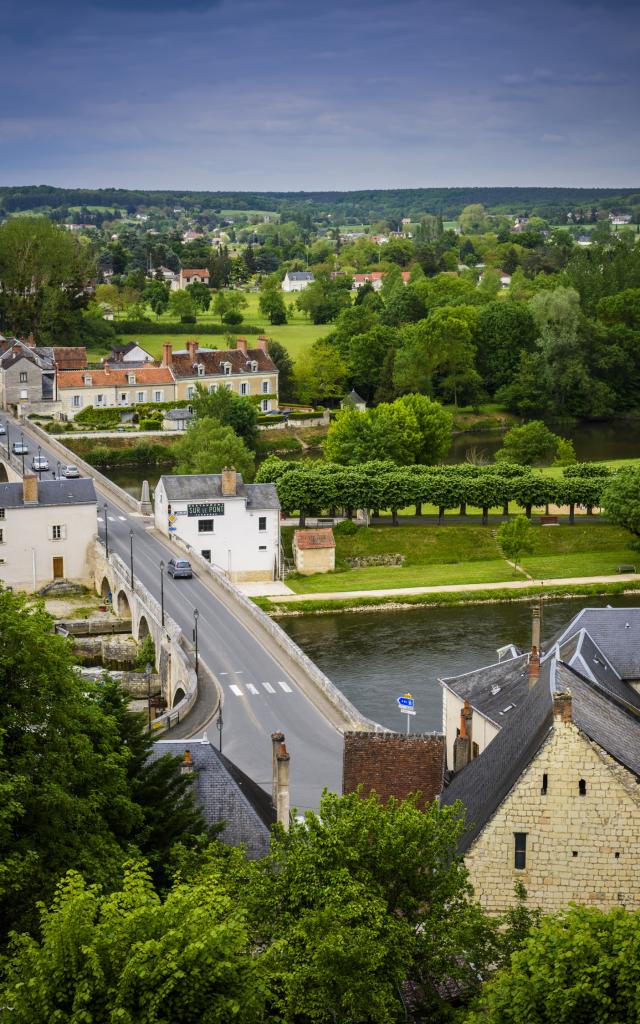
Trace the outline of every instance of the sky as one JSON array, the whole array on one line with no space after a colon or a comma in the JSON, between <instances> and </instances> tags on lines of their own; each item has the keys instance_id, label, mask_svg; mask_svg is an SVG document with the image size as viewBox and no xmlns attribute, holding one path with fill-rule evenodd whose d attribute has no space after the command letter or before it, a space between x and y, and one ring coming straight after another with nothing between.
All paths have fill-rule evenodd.
<instances>
[{"instance_id":1,"label":"sky","mask_svg":"<svg viewBox=\"0 0 640 1024\"><path fill-rule=\"evenodd\" d=\"M290 0L99 0L0 0L0 185L47 184L64 186L231 190L314 190L489 185L634 187L640 185L640 137L637 114L640 97L640 3L636 0L483 0L321 0L312 4Z\"/></svg>"}]
</instances>

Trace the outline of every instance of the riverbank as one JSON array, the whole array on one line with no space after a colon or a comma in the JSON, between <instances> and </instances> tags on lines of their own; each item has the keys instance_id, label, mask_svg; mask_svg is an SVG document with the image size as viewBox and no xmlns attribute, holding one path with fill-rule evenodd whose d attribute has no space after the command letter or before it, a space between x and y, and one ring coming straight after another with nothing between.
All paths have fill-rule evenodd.
<instances>
[{"instance_id":1,"label":"riverbank","mask_svg":"<svg viewBox=\"0 0 640 1024\"><path fill-rule=\"evenodd\" d=\"M547 600L630 595L640 595L640 578L629 574L619 578L596 577L579 580L514 581L498 585L418 588L407 591L386 591L374 595L337 593L310 598L297 595L252 598L257 605L274 618L280 618L329 613L401 610L424 606L431 607L462 606L481 604L504 604L530 601L534 597Z\"/></svg>"}]
</instances>

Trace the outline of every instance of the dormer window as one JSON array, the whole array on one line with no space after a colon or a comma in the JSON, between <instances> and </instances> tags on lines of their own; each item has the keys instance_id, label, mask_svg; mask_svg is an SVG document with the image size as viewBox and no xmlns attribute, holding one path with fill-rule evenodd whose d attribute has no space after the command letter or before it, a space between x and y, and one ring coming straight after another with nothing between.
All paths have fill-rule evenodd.
<instances>
[{"instance_id":1,"label":"dormer window","mask_svg":"<svg viewBox=\"0 0 640 1024\"><path fill-rule=\"evenodd\" d=\"M84 385L88 387L92 386L92 377L89 375L85 375L83 379L84 383Z\"/></svg>"},{"instance_id":2,"label":"dormer window","mask_svg":"<svg viewBox=\"0 0 640 1024\"><path fill-rule=\"evenodd\" d=\"M133 385L137 384L136 383L136 377L134 373L130 373L127 375L128 383L128 384Z\"/></svg>"},{"instance_id":3,"label":"dormer window","mask_svg":"<svg viewBox=\"0 0 640 1024\"><path fill-rule=\"evenodd\" d=\"M223 371L224 375L230 375L231 373L232 367L230 363L229 362L225 362L224 364L223 362Z\"/></svg>"},{"instance_id":4,"label":"dormer window","mask_svg":"<svg viewBox=\"0 0 640 1024\"><path fill-rule=\"evenodd\" d=\"M253 372L257 372L258 368L258 364L257 361L253 360L250 363L250 371Z\"/></svg>"},{"instance_id":5,"label":"dormer window","mask_svg":"<svg viewBox=\"0 0 640 1024\"><path fill-rule=\"evenodd\" d=\"M197 375L201 377L205 375L205 367L203 364L199 363L197 365Z\"/></svg>"}]
</instances>

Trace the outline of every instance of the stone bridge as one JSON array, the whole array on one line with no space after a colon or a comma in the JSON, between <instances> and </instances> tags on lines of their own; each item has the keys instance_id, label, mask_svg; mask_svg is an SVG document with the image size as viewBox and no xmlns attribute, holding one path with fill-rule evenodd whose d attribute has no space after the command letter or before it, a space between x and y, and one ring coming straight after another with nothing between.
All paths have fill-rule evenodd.
<instances>
[{"instance_id":1,"label":"stone bridge","mask_svg":"<svg viewBox=\"0 0 640 1024\"><path fill-rule=\"evenodd\" d=\"M160 605L138 579L134 580L135 588L131 586L130 571L121 558L111 550L106 557L104 546L100 540L96 540L94 579L96 591L105 601L111 598L114 613L120 618L131 620L131 634L140 643L149 635L155 646L155 665L160 677L162 692L168 710L154 721L154 732L174 726L186 716L196 701L198 689L193 653L185 643L180 627L165 611L163 626Z\"/></svg>"}]
</instances>

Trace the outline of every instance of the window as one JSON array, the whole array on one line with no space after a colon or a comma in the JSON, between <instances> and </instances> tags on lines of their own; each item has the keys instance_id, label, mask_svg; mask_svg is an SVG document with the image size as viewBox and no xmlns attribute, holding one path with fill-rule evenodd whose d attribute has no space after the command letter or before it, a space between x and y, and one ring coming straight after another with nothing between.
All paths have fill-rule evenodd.
<instances>
[{"instance_id":1,"label":"window","mask_svg":"<svg viewBox=\"0 0 640 1024\"><path fill-rule=\"evenodd\" d=\"M514 843L514 867L519 870L524 870L526 866L526 845L527 833L518 832L514 834L515 845Z\"/></svg>"},{"instance_id":2,"label":"window","mask_svg":"<svg viewBox=\"0 0 640 1024\"><path fill-rule=\"evenodd\" d=\"M127 404L127 397L128 399L127 393L121 393L120 398L121 403L123 404Z\"/></svg>"},{"instance_id":3,"label":"window","mask_svg":"<svg viewBox=\"0 0 640 1024\"><path fill-rule=\"evenodd\" d=\"M205 374L205 368L203 364L197 364L197 372L198 376L204 376Z\"/></svg>"},{"instance_id":4,"label":"window","mask_svg":"<svg viewBox=\"0 0 640 1024\"><path fill-rule=\"evenodd\" d=\"M240 394L244 396L248 395L248 386L247 382L241 382L240 389Z\"/></svg>"},{"instance_id":5,"label":"window","mask_svg":"<svg viewBox=\"0 0 640 1024\"><path fill-rule=\"evenodd\" d=\"M265 551L267 550L267 546L265 545L260 545L259 547L259 551Z\"/></svg>"},{"instance_id":6,"label":"window","mask_svg":"<svg viewBox=\"0 0 640 1024\"><path fill-rule=\"evenodd\" d=\"M92 377L89 375L85 375L83 378L84 385L88 387L92 387Z\"/></svg>"},{"instance_id":7,"label":"window","mask_svg":"<svg viewBox=\"0 0 640 1024\"><path fill-rule=\"evenodd\" d=\"M258 369L258 364L254 359L250 364L250 370L255 373Z\"/></svg>"},{"instance_id":8,"label":"window","mask_svg":"<svg viewBox=\"0 0 640 1024\"><path fill-rule=\"evenodd\" d=\"M579 782L579 795L581 796L585 796L587 791L586 782L584 779L580 779Z\"/></svg>"},{"instance_id":9,"label":"window","mask_svg":"<svg viewBox=\"0 0 640 1024\"><path fill-rule=\"evenodd\" d=\"M206 561L211 562L211 550L209 549L204 549L200 551L201 555Z\"/></svg>"},{"instance_id":10,"label":"window","mask_svg":"<svg viewBox=\"0 0 640 1024\"><path fill-rule=\"evenodd\" d=\"M262 393L267 395L270 391L270 382L267 380L263 380L262 383Z\"/></svg>"},{"instance_id":11,"label":"window","mask_svg":"<svg viewBox=\"0 0 640 1024\"><path fill-rule=\"evenodd\" d=\"M233 390L233 384L231 383L227 383L225 386L227 390Z\"/></svg>"},{"instance_id":12,"label":"window","mask_svg":"<svg viewBox=\"0 0 640 1024\"><path fill-rule=\"evenodd\" d=\"M223 364L223 370L225 375L229 375L231 374L231 370L232 368L230 363L227 362Z\"/></svg>"},{"instance_id":13,"label":"window","mask_svg":"<svg viewBox=\"0 0 640 1024\"><path fill-rule=\"evenodd\" d=\"M4 530L2 529L0 529L0 544L4 543Z\"/></svg>"},{"instance_id":14,"label":"window","mask_svg":"<svg viewBox=\"0 0 640 1024\"><path fill-rule=\"evenodd\" d=\"M258 519L258 528L260 532L266 531L267 527L267 516L260 516Z\"/></svg>"},{"instance_id":15,"label":"window","mask_svg":"<svg viewBox=\"0 0 640 1024\"><path fill-rule=\"evenodd\" d=\"M27 383L28 379L28 376L26 371L21 371L19 377L19 382L22 383Z\"/></svg>"},{"instance_id":16,"label":"window","mask_svg":"<svg viewBox=\"0 0 640 1024\"><path fill-rule=\"evenodd\" d=\"M163 400L163 392L160 390L158 390L154 392L154 401L158 402L162 402Z\"/></svg>"},{"instance_id":17,"label":"window","mask_svg":"<svg viewBox=\"0 0 640 1024\"><path fill-rule=\"evenodd\" d=\"M194 396L194 387L190 385L187 389L187 398L190 399Z\"/></svg>"},{"instance_id":18,"label":"window","mask_svg":"<svg viewBox=\"0 0 640 1024\"><path fill-rule=\"evenodd\" d=\"M544 773L542 779L541 795L547 795L548 777L547 773Z\"/></svg>"},{"instance_id":19,"label":"window","mask_svg":"<svg viewBox=\"0 0 640 1024\"><path fill-rule=\"evenodd\" d=\"M63 525L53 525L51 529L52 531L52 540L59 540L63 539Z\"/></svg>"},{"instance_id":20,"label":"window","mask_svg":"<svg viewBox=\"0 0 640 1024\"><path fill-rule=\"evenodd\" d=\"M142 390L137 392L137 397L136 399L138 403L143 403L144 401L145 394Z\"/></svg>"},{"instance_id":21,"label":"window","mask_svg":"<svg viewBox=\"0 0 640 1024\"><path fill-rule=\"evenodd\" d=\"M96 396L96 407L101 407L105 405L105 400L104 402L105 397L103 394L99 394L97 395Z\"/></svg>"},{"instance_id":22,"label":"window","mask_svg":"<svg viewBox=\"0 0 640 1024\"><path fill-rule=\"evenodd\" d=\"M213 519L199 519L198 522L198 529L200 533L209 533L213 532L214 528L214 523Z\"/></svg>"},{"instance_id":23,"label":"window","mask_svg":"<svg viewBox=\"0 0 640 1024\"><path fill-rule=\"evenodd\" d=\"M136 378L135 374L131 373L130 372L127 376L127 380L130 385L135 385L136 383Z\"/></svg>"},{"instance_id":24,"label":"window","mask_svg":"<svg viewBox=\"0 0 640 1024\"><path fill-rule=\"evenodd\" d=\"M210 384L208 388L208 390L210 394L214 393L217 389L217 385L215 384Z\"/></svg>"},{"instance_id":25,"label":"window","mask_svg":"<svg viewBox=\"0 0 640 1024\"><path fill-rule=\"evenodd\" d=\"M82 396L80 395L74 395L72 398L72 404L74 408L80 408L82 405Z\"/></svg>"},{"instance_id":26,"label":"window","mask_svg":"<svg viewBox=\"0 0 640 1024\"><path fill-rule=\"evenodd\" d=\"M0 520L4 520L5 518L5 509L4 507L0 507Z\"/></svg>"},{"instance_id":27,"label":"window","mask_svg":"<svg viewBox=\"0 0 640 1024\"><path fill-rule=\"evenodd\" d=\"M270 401L267 399L263 399L261 403L261 407L263 412L268 412L270 408Z\"/></svg>"}]
</instances>

